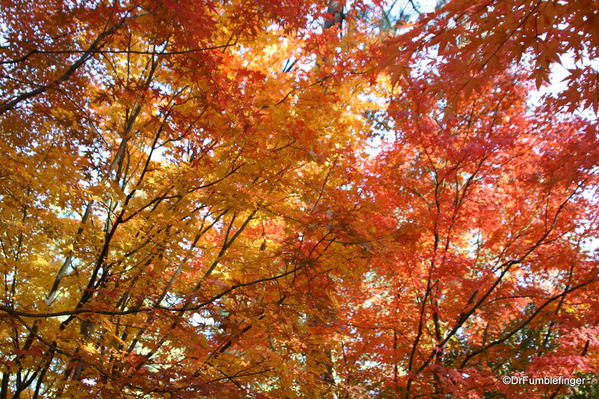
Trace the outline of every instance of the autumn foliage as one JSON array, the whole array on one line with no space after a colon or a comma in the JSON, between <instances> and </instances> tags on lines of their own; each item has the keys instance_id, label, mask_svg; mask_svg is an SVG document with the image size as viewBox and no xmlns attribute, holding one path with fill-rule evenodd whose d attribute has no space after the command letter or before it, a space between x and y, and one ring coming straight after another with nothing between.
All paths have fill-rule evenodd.
<instances>
[{"instance_id":1,"label":"autumn foliage","mask_svg":"<svg viewBox=\"0 0 599 399\"><path fill-rule=\"evenodd\" d=\"M235 0L0 1L0 398L539 398L592 397L594 386L504 384L502 376L581 376L596 382L599 365L597 222L597 90L598 6L592 0L448 0L429 10L417 1ZM569 62L564 88L552 91L551 71Z\"/></svg>"}]
</instances>

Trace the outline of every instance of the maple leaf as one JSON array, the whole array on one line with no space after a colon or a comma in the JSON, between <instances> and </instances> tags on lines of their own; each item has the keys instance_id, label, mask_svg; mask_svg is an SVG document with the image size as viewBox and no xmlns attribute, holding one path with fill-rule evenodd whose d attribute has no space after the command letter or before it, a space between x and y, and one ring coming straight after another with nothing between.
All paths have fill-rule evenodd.
<instances>
[{"instance_id":1,"label":"maple leaf","mask_svg":"<svg viewBox=\"0 0 599 399\"><path fill-rule=\"evenodd\" d=\"M431 13L417 2L293 0L241 0L225 1L125 0L119 2L25 1L0 0L0 335L0 398L282 398L553 397L566 393L567 386L504 385L504 375L555 376L597 375L597 257L591 250L597 239L597 121L576 110L597 108L596 72L588 61L596 55L596 7L588 2L450 0ZM551 82L550 69L567 55L575 61L566 78L569 88L533 108L526 94Z\"/></svg>"}]
</instances>

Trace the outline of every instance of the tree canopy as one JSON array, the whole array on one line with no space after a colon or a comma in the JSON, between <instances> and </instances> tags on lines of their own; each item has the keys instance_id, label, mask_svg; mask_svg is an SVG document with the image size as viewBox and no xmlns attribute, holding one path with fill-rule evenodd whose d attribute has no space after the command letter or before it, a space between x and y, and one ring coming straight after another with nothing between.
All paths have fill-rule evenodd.
<instances>
[{"instance_id":1,"label":"tree canopy","mask_svg":"<svg viewBox=\"0 0 599 399\"><path fill-rule=\"evenodd\" d=\"M592 397L599 372L597 217L598 4L590 0L440 0L434 9L416 1L242 0L196 0L44 1L0 0L0 399L83 398L535 398ZM504 376L585 377L588 382L573 389L565 384L505 384ZM552 90L553 73L565 65L565 88Z\"/></svg>"}]
</instances>

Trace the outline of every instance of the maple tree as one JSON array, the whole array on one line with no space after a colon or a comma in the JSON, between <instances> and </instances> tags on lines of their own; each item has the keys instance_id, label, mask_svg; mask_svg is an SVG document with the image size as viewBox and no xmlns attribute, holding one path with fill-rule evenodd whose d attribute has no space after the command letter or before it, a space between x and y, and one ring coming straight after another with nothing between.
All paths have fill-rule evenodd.
<instances>
[{"instance_id":1,"label":"maple tree","mask_svg":"<svg viewBox=\"0 0 599 399\"><path fill-rule=\"evenodd\" d=\"M270 0L197 1L131 0L117 2L25 1L1 0L0 33L0 274L0 398L229 398L247 397L280 398L559 397L570 391L563 385L507 385L501 376L597 376L597 254L591 250L597 239L597 121L586 114L597 110L597 58L596 5L591 1L447 1L428 14L410 0L411 14L393 14L397 2ZM575 58L567 89L531 106L527 94L550 82L550 70L562 56Z\"/></svg>"}]
</instances>

